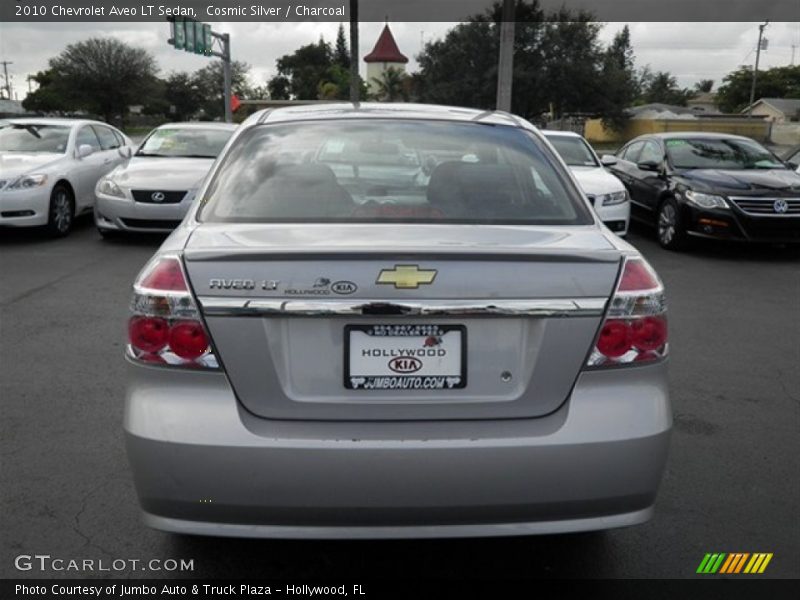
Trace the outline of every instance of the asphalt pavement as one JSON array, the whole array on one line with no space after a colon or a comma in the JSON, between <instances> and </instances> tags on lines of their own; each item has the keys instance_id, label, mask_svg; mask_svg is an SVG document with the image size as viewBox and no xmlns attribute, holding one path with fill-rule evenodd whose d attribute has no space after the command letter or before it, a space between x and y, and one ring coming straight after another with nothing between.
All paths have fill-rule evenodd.
<instances>
[{"instance_id":1,"label":"asphalt pavement","mask_svg":"<svg viewBox=\"0 0 800 600\"><path fill-rule=\"evenodd\" d=\"M265 541L172 536L143 527L122 443L124 365L122 356L131 281L163 238L147 237L105 243L85 218L69 238L54 241L29 231L0 230L0 577L109 576L105 573L17 571L13 562L18 555L47 554L55 558L111 561L115 559L193 559L194 570L180 577L267 577L299 579L396 577L578 577L671 578L692 577L706 552L770 552L775 554L763 577L800 577L800 249L707 244L683 255L660 250L649 231L635 227L629 238L655 266L667 285L671 343L671 388L675 420L672 448L654 520L643 526L601 533L541 537L415 541ZM179 576L171 573L129 568L111 575L137 577Z\"/></svg>"}]
</instances>

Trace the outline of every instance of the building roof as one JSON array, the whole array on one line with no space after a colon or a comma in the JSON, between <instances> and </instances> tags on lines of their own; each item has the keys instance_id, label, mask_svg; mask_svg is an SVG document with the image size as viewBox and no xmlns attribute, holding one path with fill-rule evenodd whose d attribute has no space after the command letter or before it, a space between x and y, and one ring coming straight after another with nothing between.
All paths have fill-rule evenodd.
<instances>
[{"instance_id":1,"label":"building roof","mask_svg":"<svg viewBox=\"0 0 800 600\"><path fill-rule=\"evenodd\" d=\"M712 92L702 92L687 100L687 105L698 104L709 104L716 105L716 94Z\"/></svg>"},{"instance_id":2,"label":"building roof","mask_svg":"<svg viewBox=\"0 0 800 600\"><path fill-rule=\"evenodd\" d=\"M364 61L368 63L373 62L379 62L406 63L410 60L404 55L400 51L387 23L382 31L372 51L364 57Z\"/></svg>"},{"instance_id":3,"label":"building roof","mask_svg":"<svg viewBox=\"0 0 800 600\"><path fill-rule=\"evenodd\" d=\"M768 104L785 115L790 117L800 113L800 99L774 98L761 98L752 104L753 108L760 103ZM750 105L741 112L746 112L750 109Z\"/></svg>"}]
</instances>

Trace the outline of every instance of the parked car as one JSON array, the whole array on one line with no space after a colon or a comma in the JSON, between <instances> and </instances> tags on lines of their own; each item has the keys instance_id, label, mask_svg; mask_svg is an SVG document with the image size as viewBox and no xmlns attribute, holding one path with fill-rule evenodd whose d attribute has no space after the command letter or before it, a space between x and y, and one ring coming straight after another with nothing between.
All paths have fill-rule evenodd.
<instances>
[{"instance_id":1,"label":"parked car","mask_svg":"<svg viewBox=\"0 0 800 600\"><path fill-rule=\"evenodd\" d=\"M796 146L784 154L784 159L790 166L792 168L796 170L796 172L800 173L800 146Z\"/></svg>"},{"instance_id":2,"label":"parked car","mask_svg":"<svg viewBox=\"0 0 800 600\"><path fill-rule=\"evenodd\" d=\"M114 127L97 121L42 118L8 119L0 129L0 226L20 227L43 226L54 236L64 236L70 232L76 215L93 210L95 198L94 191L97 181L122 161L132 144L130 139Z\"/></svg>"},{"instance_id":3,"label":"parked car","mask_svg":"<svg viewBox=\"0 0 800 600\"><path fill-rule=\"evenodd\" d=\"M701 132L681 132L640 136L623 146L617 153L618 162L611 168L629 189L632 205L632 217L656 225L660 244L665 248L678 249L684 247L690 236L777 243L800 243L800 177L771 152L753 140L745 137Z\"/></svg>"},{"instance_id":4,"label":"parked car","mask_svg":"<svg viewBox=\"0 0 800 600\"><path fill-rule=\"evenodd\" d=\"M602 226L566 168L532 124L505 113L421 105L364 103L315 105L256 112L241 125L204 182L191 211L135 279L126 353L129 370L124 425L127 450L146 525L172 532L245 537L419 537L534 534L603 529L642 523L651 517L669 443L671 416L666 376L668 345L664 288L654 271L634 248ZM436 163L429 174L406 178L408 152L425 157L465 156ZM318 159L333 139L340 142L337 165L371 162L368 174L357 168L335 170ZM383 171L368 155L379 146Z\"/></svg>"},{"instance_id":5,"label":"parked car","mask_svg":"<svg viewBox=\"0 0 800 600\"><path fill-rule=\"evenodd\" d=\"M620 180L604 168L617 162L613 157L606 157L602 163L594 150L584 138L577 133L560 131L544 130L542 132L568 166L604 224L621 237L627 234L630 215L630 201L627 190Z\"/></svg>"},{"instance_id":6,"label":"parked car","mask_svg":"<svg viewBox=\"0 0 800 600\"><path fill-rule=\"evenodd\" d=\"M216 158L236 128L234 124L210 122L167 123L150 132L133 156L97 183L96 192L95 222L99 233L105 237L127 232L161 232L174 229L186 214L198 188Z\"/></svg>"}]
</instances>

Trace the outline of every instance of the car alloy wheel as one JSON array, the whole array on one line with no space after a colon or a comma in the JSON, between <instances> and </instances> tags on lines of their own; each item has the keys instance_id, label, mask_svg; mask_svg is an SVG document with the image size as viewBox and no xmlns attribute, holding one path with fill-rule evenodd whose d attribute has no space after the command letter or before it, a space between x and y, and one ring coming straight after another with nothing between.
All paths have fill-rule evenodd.
<instances>
[{"instance_id":1,"label":"car alloy wheel","mask_svg":"<svg viewBox=\"0 0 800 600\"><path fill-rule=\"evenodd\" d=\"M49 217L47 228L52 235L58 237L67 235L70 231L73 225L74 215L72 199L70 191L62 185L58 185L54 189L51 194Z\"/></svg>"},{"instance_id":2,"label":"car alloy wheel","mask_svg":"<svg viewBox=\"0 0 800 600\"><path fill-rule=\"evenodd\" d=\"M674 207L670 202L665 202L659 213L658 222L658 231L659 241L666 247L670 246L675 238L677 223L677 215Z\"/></svg>"}]
</instances>

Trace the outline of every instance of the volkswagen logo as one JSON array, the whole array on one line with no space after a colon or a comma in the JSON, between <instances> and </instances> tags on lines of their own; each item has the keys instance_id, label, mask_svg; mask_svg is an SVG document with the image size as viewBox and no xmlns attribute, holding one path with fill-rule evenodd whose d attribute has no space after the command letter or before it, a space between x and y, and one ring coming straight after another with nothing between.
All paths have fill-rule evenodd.
<instances>
[{"instance_id":1,"label":"volkswagen logo","mask_svg":"<svg viewBox=\"0 0 800 600\"><path fill-rule=\"evenodd\" d=\"M788 202L784 199L776 199L773 205L773 208L776 213L782 214L787 212L789 207Z\"/></svg>"},{"instance_id":2,"label":"volkswagen logo","mask_svg":"<svg viewBox=\"0 0 800 600\"><path fill-rule=\"evenodd\" d=\"M152 201L158 203L163 202L165 198L165 194L162 192L159 191L151 193L151 197Z\"/></svg>"}]
</instances>

